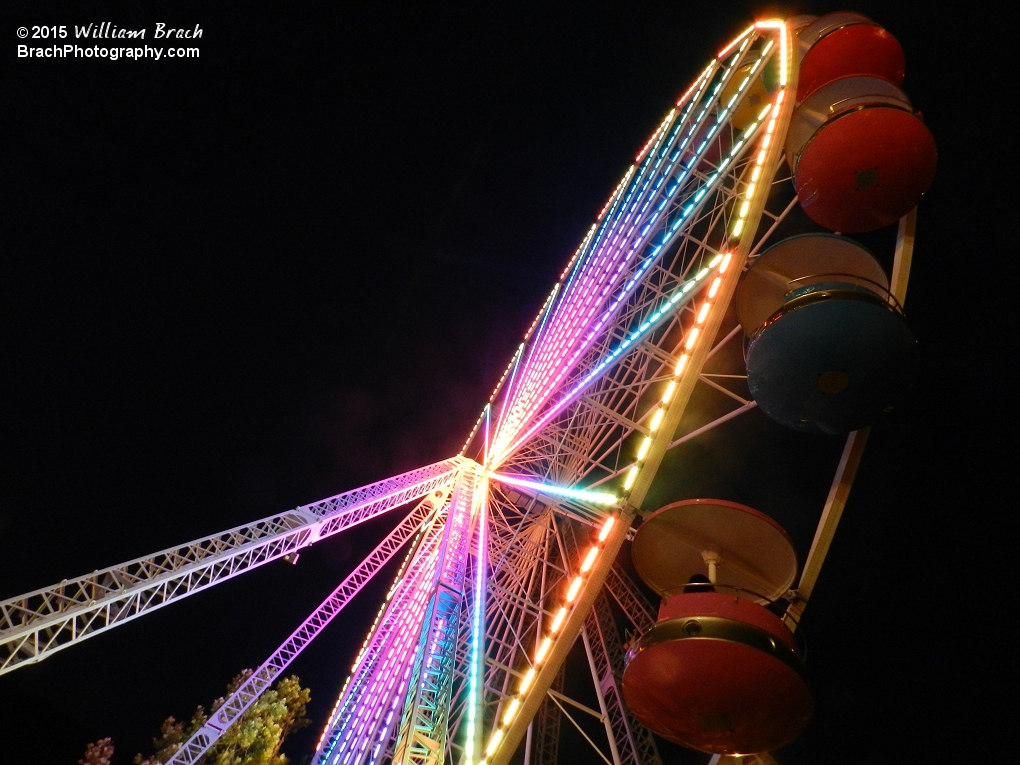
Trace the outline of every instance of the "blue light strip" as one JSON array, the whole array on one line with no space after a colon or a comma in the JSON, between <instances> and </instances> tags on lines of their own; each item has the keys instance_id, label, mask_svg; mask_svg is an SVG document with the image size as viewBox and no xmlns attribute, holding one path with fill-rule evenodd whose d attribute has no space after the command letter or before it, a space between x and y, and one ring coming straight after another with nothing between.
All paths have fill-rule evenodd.
<instances>
[{"instance_id":1,"label":"blue light strip","mask_svg":"<svg viewBox=\"0 0 1020 765\"><path fill-rule=\"evenodd\" d=\"M483 618L485 607L485 589L487 561L486 551L487 541L486 513L487 479L482 477L483 490L475 496L480 496L477 517L474 595L473 599L474 611L472 617L472 635L470 653L467 712L468 716L465 743L465 765L474 765L475 747L481 740L478 727L483 722L475 718L481 706L479 673L482 665L482 651L484 647Z\"/></svg>"},{"instance_id":2,"label":"blue light strip","mask_svg":"<svg viewBox=\"0 0 1020 765\"><path fill-rule=\"evenodd\" d=\"M677 289L669 299L616 348L604 357L602 361L567 393L546 411L506 453L510 453L536 430L547 422L568 404L626 349L655 327L657 322L665 316L670 308L674 307L682 298L691 293L695 286L702 284L723 259L721 255L716 255L707 267L700 270L693 279L686 282Z\"/></svg>"},{"instance_id":3,"label":"blue light strip","mask_svg":"<svg viewBox=\"0 0 1020 765\"><path fill-rule=\"evenodd\" d=\"M491 477L500 482L531 489L537 492L557 496L561 496L594 504L609 506L617 504L620 500L617 496L603 492L574 489L552 485L497 473L488 473Z\"/></svg>"},{"instance_id":4,"label":"blue light strip","mask_svg":"<svg viewBox=\"0 0 1020 765\"><path fill-rule=\"evenodd\" d=\"M525 344L521 343L518 348L512 371L502 403L494 432L498 435L503 421L504 416L509 407L514 388L513 387L521 361L524 355Z\"/></svg>"},{"instance_id":5,"label":"blue light strip","mask_svg":"<svg viewBox=\"0 0 1020 765\"><path fill-rule=\"evenodd\" d=\"M491 404L486 404L484 411L484 433L483 456L483 464L488 465L488 459L490 439Z\"/></svg>"}]
</instances>

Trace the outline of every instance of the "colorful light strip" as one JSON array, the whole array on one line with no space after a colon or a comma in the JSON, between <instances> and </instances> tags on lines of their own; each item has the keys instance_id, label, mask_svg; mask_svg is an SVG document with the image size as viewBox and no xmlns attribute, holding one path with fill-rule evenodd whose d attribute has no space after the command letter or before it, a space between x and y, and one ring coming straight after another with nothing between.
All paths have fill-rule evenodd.
<instances>
[{"instance_id":1,"label":"colorful light strip","mask_svg":"<svg viewBox=\"0 0 1020 765\"><path fill-rule=\"evenodd\" d=\"M546 660L550 652L551 647L575 602L588 573L597 559L612 528L616 521L616 515L610 515L602 522L596 540L585 552L583 559L589 567L581 567L578 572L570 581L563 601L555 611L555 616L547 632L539 642L530 666L518 684L517 692L511 697L498 718L485 749L485 757L479 761L477 765L486 765L498 749L507 729L514 720L535 677L536 671Z\"/></svg>"},{"instance_id":2,"label":"colorful light strip","mask_svg":"<svg viewBox=\"0 0 1020 765\"><path fill-rule=\"evenodd\" d=\"M706 194L721 177L723 173L759 127L771 107L766 107L758 119L748 126L714 173L707 178L704 186L693 196L692 202L684 208L682 213L666 231L661 241L652 249L651 256L646 258L619 295L593 325L586 342L581 345L563 367L560 372L549 384L547 390L552 391L566 373L588 347L601 327L611 316L619 304L636 287L640 278L651 265L657 255L677 236L684 221L700 207ZM508 448L504 448L493 464L498 464L536 432L537 428L534 424ZM719 123L725 118L736 98L749 86L750 74L741 84L729 103L718 116ZM752 67L752 75L766 58L772 46L771 40ZM734 55L731 67L736 64L740 56L751 40L745 39L740 51ZM541 424L547 423L553 412L547 411L540 420ZM559 412L566 401L561 400L553 408ZM700 153L686 164L693 166ZM576 394L576 386L566 398ZM704 141L699 148L699 152L704 149ZM658 211L650 223L658 216ZM716 90L722 85L721 80Z\"/></svg>"},{"instance_id":3,"label":"colorful light strip","mask_svg":"<svg viewBox=\"0 0 1020 765\"><path fill-rule=\"evenodd\" d=\"M695 277L679 286L667 300L614 349L605 356L601 362L529 427L506 451L495 463L499 462L518 448L574 400L611 364L626 350L657 327L659 322L676 308L681 299L690 294L711 275L711 270L722 261L722 255L715 257L708 266L697 273Z\"/></svg>"},{"instance_id":4,"label":"colorful light strip","mask_svg":"<svg viewBox=\"0 0 1020 765\"><path fill-rule=\"evenodd\" d=\"M369 746L372 731L383 715L388 701L391 712L386 724L391 720L394 701L403 695L394 691L397 682L406 683L411 667L410 648L417 643L417 626L422 621L427 603L428 586L431 580L427 574L435 567L441 534L435 532L429 542L429 552L413 559L414 570L405 581L391 588L391 596L399 589L399 608L392 608L386 619L392 619L392 630L385 635L378 633L373 639L377 664L363 669L369 672L368 678L359 678L358 686L351 690L358 695L351 716L342 728L346 733L342 739L338 736L316 761L325 763L338 745L340 750L332 759L333 765L346 765L355 754L364 754ZM339 720L332 725L335 731ZM401 677L401 665L405 669Z\"/></svg>"},{"instance_id":5,"label":"colorful light strip","mask_svg":"<svg viewBox=\"0 0 1020 765\"><path fill-rule=\"evenodd\" d=\"M477 519L476 532L475 571L472 623L468 687L466 739L464 743L465 763L473 763L475 754L476 732L481 723L476 717L481 704L481 683L479 675L482 665L482 656L484 649L484 629L483 620L485 605L487 530L487 521L485 510L487 491L487 478L483 476L480 482L480 488L475 493L474 501L477 505L476 515Z\"/></svg>"},{"instance_id":6,"label":"colorful light strip","mask_svg":"<svg viewBox=\"0 0 1020 765\"><path fill-rule=\"evenodd\" d=\"M500 482L530 489L536 492L573 499L598 505L611 506L618 503L618 497L610 493L567 488L498 473L489 473L489 476Z\"/></svg>"},{"instance_id":7,"label":"colorful light strip","mask_svg":"<svg viewBox=\"0 0 1020 765\"><path fill-rule=\"evenodd\" d=\"M537 314L524 336L524 340L519 346L499 379L488 400L490 405L494 402L502 387L504 381L511 372L506 399L512 391L515 374L527 342L536 326L557 294L560 284L557 283ZM458 455L463 455L477 432L485 415L485 408L482 412L468 436ZM585 246L585 238L579 250ZM570 263L578 256L576 252ZM502 410L500 418L502 420Z\"/></svg>"},{"instance_id":8,"label":"colorful light strip","mask_svg":"<svg viewBox=\"0 0 1020 765\"><path fill-rule=\"evenodd\" d=\"M702 327L708 317L722 282L722 275L727 269L732 258L732 250L725 255L719 266L719 274L710 287L705 301L697 311L695 326L690 329L685 339L684 348L675 366L673 378L669 382L659 402L651 414L648 433L641 442L637 454L637 458L625 475L623 488L626 493L632 489L641 470L656 433L666 413L666 408L674 393L696 344ZM771 114L760 143L760 149L752 169L751 181L746 189L740 206L737 220L731 233L731 248L741 232L750 209L750 202L754 194L755 186L761 175L784 96L788 73L787 40L785 22L779 21L757 22L756 28L778 28L780 32L781 65L780 76L781 87L772 103L760 113L753 127L757 127L766 116ZM772 41L762 50L762 59L768 54L772 46ZM751 135L745 132L745 139ZM735 155L735 151L731 151L731 157Z\"/></svg>"},{"instance_id":9,"label":"colorful light strip","mask_svg":"<svg viewBox=\"0 0 1020 765\"><path fill-rule=\"evenodd\" d=\"M506 394L503 400L503 404L500 408L500 413L497 419L496 427L494 432L498 432L502 422L506 409L506 403L512 395L520 363L524 353L525 344L523 341L518 348L515 358L509 382L508 382ZM490 404L496 394L494 393L492 398L490 398Z\"/></svg>"},{"instance_id":10,"label":"colorful light strip","mask_svg":"<svg viewBox=\"0 0 1020 765\"><path fill-rule=\"evenodd\" d=\"M473 439L486 415L487 410L491 405L501 389L503 383L511 369L516 370L516 365L524 348L523 341L518 347L496 385L488 401L487 407L484 407L461 449L458 455L462 456ZM512 387L512 375L510 384Z\"/></svg>"},{"instance_id":11,"label":"colorful light strip","mask_svg":"<svg viewBox=\"0 0 1020 765\"><path fill-rule=\"evenodd\" d=\"M610 286L619 278L623 270L643 244L643 240L669 201L678 193L689 170L699 161L718 125L725 120L733 103L748 86L750 80L746 77L728 103L718 115L716 121L685 165L684 171L674 184L668 187L666 195L624 257L619 257L625 241L629 241L653 197L648 196L628 231L617 233L603 250L605 254L595 261L597 282L603 285L597 301L593 303L594 291L588 288L580 314L575 311L565 317L565 321L558 321L552 338L559 341L554 346L551 342L545 352L539 355L539 363L530 369L524 395L515 398L511 405L515 410L506 428L498 428L494 450L505 456L508 452L507 441L514 440L527 420L532 418L577 360L590 346L598 332L623 300L628 297L652 262L652 258L647 258L597 321L592 322L594 309L607 297ZM653 258L674 238L683 222L698 209L707 192L719 178L736 153L742 148L748 134L758 127L755 123L699 191L650 254ZM684 141L672 156L654 189L658 190L707 112L707 103L690 128ZM727 68L723 77L712 92L714 97L750 42L747 37ZM657 174L667 149L659 153L651 152L648 158L657 157L654 169L640 189L639 198ZM625 205L629 211L623 219L624 224L631 221L640 199L635 199L634 203ZM576 327L588 328L588 336L577 346ZM574 353L563 363L568 346L574 346ZM566 295L560 306L580 302L567 300ZM653 138L664 133L660 126ZM761 63L760 57L752 68L756 69ZM644 177L643 172L634 185ZM678 130L685 120L680 120Z\"/></svg>"},{"instance_id":12,"label":"colorful light strip","mask_svg":"<svg viewBox=\"0 0 1020 765\"><path fill-rule=\"evenodd\" d=\"M490 438L491 404L487 404L484 409L484 415L485 425L484 429L483 458L483 465L488 465Z\"/></svg>"},{"instance_id":13,"label":"colorful light strip","mask_svg":"<svg viewBox=\"0 0 1020 765\"><path fill-rule=\"evenodd\" d=\"M637 454L637 458L626 474L623 487L625 491L630 491L633 487L659 427L665 415L667 406L672 399L680 378L684 371L699 334L709 314L724 274L729 266L732 256L730 252L722 256L717 256L712 265L718 265L718 272L709 289L708 294L696 313L695 326L689 330L684 343L684 349L681 353L674 368L672 377L664 390L656 407L652 410L648 428L649 432L642 441Z\"/></svg>"},{"instance_id":14,"label":"colorful light strip","mask_svg":"<svg viewBox=\"0 0 1020 765\"><path fill-rule=\"evenodd\" d=\"M326 737L330 732L335 727L345 695L354 675L365 657L371 642L376 635L382 618L391 600L404 583L404 578L414 553L418 550L419 542L428 529L432 528L434 521L429 521L418 533L412 541L391 586L370 627L348 675L331 713L316 745L317 751L321 748ZM322 759L328 758L328 750Z\"/></svg>"},{"instance_id":15,"label":"colorful light strip","mask_svg":"<svg viewBox=\"0 0 1020 765\"><path fill-rule=\"evenodd\" d=\"M636 186L619 186L620 191L611 197L612 206L608 217L604 220L584 258L579 259L561 291L562 296L551 315L553 328L547 339L540 332L536 337L523 372L521 394L509 399L503 411L511 411L510 428L516 431L521 409L526 408L536 389L535 381L543 378L561 353L571 331L576 332L575 326L578 322L577 303L587 298L585 305L591 302L593 280L592 273L598 274L602 249L600 244L604 236L612 236L619 222L618 208L625 210ZM643 167L636 181L640 181L647 169L647 162ZM496 434L499 441L505 429L501 427ZM624 178L629 180L633 172L633 165Z\"/></svg>"},{"instance_id":16,"label":"colorful light strip","mask_svg":"<svg viewBox=\"0 0 1020 765\"><path fill-rule=\"evenodd\" d=\"M627 209L638 183L644 177L648 167L646 162L638 178L622 200L620 196L624 189L624 183L632 176L634 169L632 165L610 200L612 207L611 214L604 222L591 247L587 258L578 263L564 288L564 298L560 301L555 322L560 326L560 330L554 334L544 351L539 351L534 364L530 362L526 376L532 384L525 386L528 391L534 388L534 379L541 376L547 370L549 358L561 354L564 340L563 328L583 324L583 318L578 315L576 310L578 303L590 304L593 294L592 288L601 272L600 265L604 256L595 257L595 253L604 251L601 245L603 237L612 237L621 216L615 212L618 208L622 211ZM583 277L577 286L574 277L579 275ZM612 241L619 239L618 234Z\"/></svg>"},{"instance_id":17,"label":"colorful light strip","mask_svg":"<svg viewBox=\"0 0 1020 765\"><path fill-rule=\"evenodd\" d=\"M414 697L418 689L405 690L415 666L424 666L426 671L435 664L429 660L438 655L444 655L446 646L438 644L439 634L445 635L443 619L435 620L436 583L441 582L447 590L459 591L463 583L466 535L472 503L463 490L456 490L453 496L436 550L430 557L431 565L424 569L415 596L413 618L405 619L392 646L386 654L386 661L364 700L359 703L359 719L353 728L355 738L341 765L345 765L352 755L364 753L363 745L374 737L374 745L367 763L377 762L394 724L400 721L400 704ZM372 710L367 714L362 714L365 709Z\"/></svg>"}]
</instances>

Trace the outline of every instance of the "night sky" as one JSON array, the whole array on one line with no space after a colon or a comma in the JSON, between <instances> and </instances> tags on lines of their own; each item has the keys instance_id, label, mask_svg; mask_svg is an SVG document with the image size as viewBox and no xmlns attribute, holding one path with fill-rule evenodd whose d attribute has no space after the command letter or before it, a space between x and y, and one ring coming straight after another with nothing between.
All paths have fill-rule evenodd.
<instances>
[{"instance_id":1,"label":"night sky","mask_svg":"<svg viewBox=\"0 0 1020 765\"><path fill-rule=\"evenodd\" d=\"M2 437L0 456L0 600L307 503L455 454L529 322L607 196L658 121L715 52L757 14L844 10L829 2L765 6L752 3L379 3L332 3L327 10L249 4L226 10L168 4L145 9L36 3L5 11L6 58L3 130ZM1004 633L1016 597L1009 583L1012 504L1003 476L1015 429L1005 368L1010 329L1013 183L999 154L1010 125L998 110L1007 46L983 48L1002 16L933 16L920 3L897 1L852 4L896 34L907 54L906 91L939 142L940 169L921 207L907 313L923 354L914 396L874 428L856 487L804 624L817 711L806 736L777 756L783 764L949 762L1003 751L1007 707L992 689L1018 670ZM144 749L166 715L182 717L221 694L234 673L261 663L393 524L387 518L304 551L296 567L277 561L0 678L0 763L74 764L88 741L113 736L119 765ZM16 27L105 21L127 28L201 25L200 59L160 61L18 59ZM311 750L388 580L384 574L291 667L312 689L312 727L287 747L297 765ZM793 494L819 476L798 455L839 453L840 442L788 433L789 457L769 476L722 470L737 496L745 484ZM742 433L774 427L755 411Z\"/></svg>"}]
</instances>

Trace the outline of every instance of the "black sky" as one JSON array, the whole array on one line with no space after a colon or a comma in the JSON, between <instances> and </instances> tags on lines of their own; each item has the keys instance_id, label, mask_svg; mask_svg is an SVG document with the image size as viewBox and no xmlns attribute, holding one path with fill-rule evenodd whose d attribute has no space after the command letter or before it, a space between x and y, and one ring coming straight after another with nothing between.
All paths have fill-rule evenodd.
<instances>
[{"instance_id":1,"label":"black sky","mask_svg":"<svg viewBox=\"0 0 1020 765\"><path fill-rule=\"evenodd\" d=\"M755 16L775 10L819 13L843 8L830 4L650 3L334 3L324 8L253 5L211 9L170 4L138 8L39 3L5 9L5 102L3 126L2 445L0 464L0 599L272 514L456 453L520 336L603 201L659 119L716 50ZM1014 183L999 154L1011 128L1000 112L1007 49L989 41L997 15L955 17L899 0L852 4L896 34L908 56L905 88L939 142L940 170L922 206L907 315L925 354L915 397L875 429L851 503L805 623L818 710L812 728L779 761L841 763L945 762L999 751L1006 709L991 690L1017 670L1004 638L1013 598L1009 582L1012 505L1003 478L1015 431L1006 382ZM73 764L87 741L111 734L121 764L147 745L162 719L211 701L239 669L260 664L373 545L386 523L309 549L296 567L278 562L0 678L0 762ZM201 25L201 58L181 61L25 60L16 56L16 27L102 21L128 28ZM367 595L293 665L312 690L316 736L379 597ZM767 489L796 492L806 467L791 457ZM310 732L290 752L299 764L313 743Z\"/></svg>"}]
</instances>

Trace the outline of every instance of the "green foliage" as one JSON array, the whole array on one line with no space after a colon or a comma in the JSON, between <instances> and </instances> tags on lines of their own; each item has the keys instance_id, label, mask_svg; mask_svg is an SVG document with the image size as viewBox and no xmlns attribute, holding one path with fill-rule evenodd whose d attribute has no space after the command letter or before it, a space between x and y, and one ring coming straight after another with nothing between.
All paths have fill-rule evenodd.
<instances>
[{"instance_id":1,"label":"green foliage","mask_svg":"<svg viewBox=\"0 0 1020 765\"><path fill-rule=\"evenodd\" d=\"M276 685L262 694L255 702L220 738L199 761L197 765L287 765L289 759L279 751L288 734L310 723L305 714L310 698L310 690L301 687L298 677L292 676L280 680ZM206 722L207 718L203 707L199 706L186 725L172 717L164 721L160 736L153 740L155 754L145 758L140 754L135 756L134 765L158 765L169 759L192 734ZM227 690L228 697L252 675L251 670L246 670L231 681ZM224 696L212 703L213 714L226 701ZM108 761L96 761L95 765L108 765ZM90 760L80 765L94 765Z\"/></svg>"},{"instance_id":2,"label":"green foliage","mask_svg":"<svg viewBox=\"0 0 1020 765\"><path fill-rule=\"evenodd\" d=\"M301 688L298 677L293 676L281 680L271 689L262 694L252 707L231 727L209 751L201 765L287 765L289 759L279 751L287 735L292 731L305 726L310 722L304 715L310 699L310 690ZM248 679L252 672L246 671L234 679L228 690L228 695ZM213 705L214 712L223 704L224 699L220 698Z\"/></svg>"},{"instance_id":3,"label":"green foliage","mask_svg":"<svg viewBox=\"0 0 1020 765\"><path fill-rule=\"evenodd\" d=\"M196 765L288 765L288 758L279 752L289 733L310 724L306 712L310 697L310 690L301 687L298 677L292 676L279 680L276 685L262 694L254 703L198 761ZM186 725L169 716L162 724L160 735L152 741L156 753L144 758L140 753L134 757L134 765L162 765L208 720L203 706L198 706ZM110 765L115 748L109 737L87 745L83 758L78 761L78 765ZM228 697L251 676L252 670L246 670L231 681L226 691ZM225 696L213 702L212 713L225 703Z\"/></svg>"}]
</instances>

